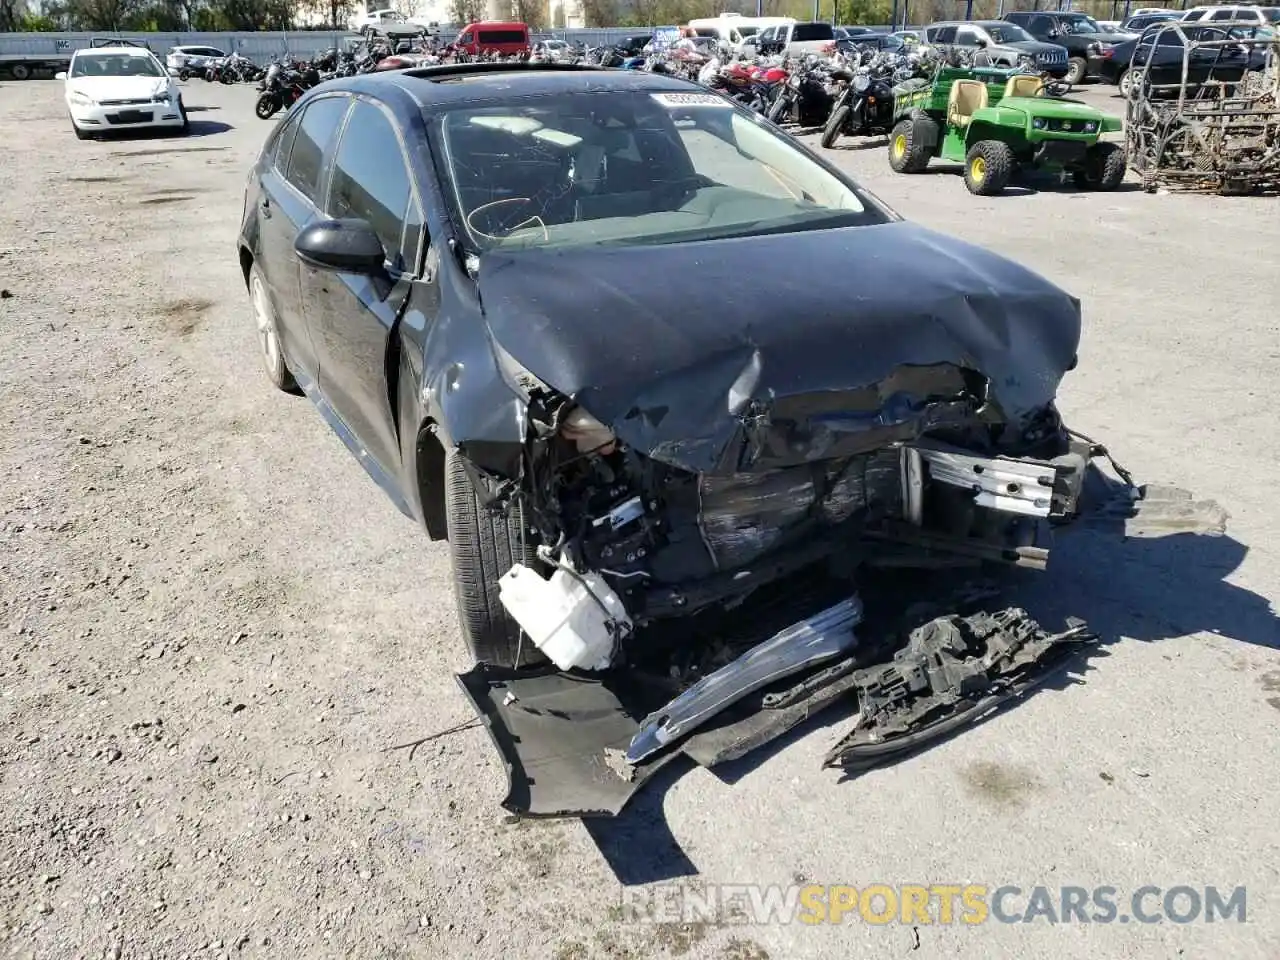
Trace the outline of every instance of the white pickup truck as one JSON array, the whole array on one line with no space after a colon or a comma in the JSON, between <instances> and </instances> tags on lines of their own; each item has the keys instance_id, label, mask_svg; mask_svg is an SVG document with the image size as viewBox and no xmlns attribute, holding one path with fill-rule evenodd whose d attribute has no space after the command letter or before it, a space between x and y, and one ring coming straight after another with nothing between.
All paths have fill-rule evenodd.
<instances>
[{"instance_id":1,"label":"white pickup truck","mask_svg":"<svg viewBox=\"0 0 1280 960\"><path fill-rule=\"evenodd\" d=\"M425 24L407 17L393 9L387 8L370 11L352 18L349 24L350 29L367 37L375 35L383 35L391 38L413 36L425 34L438 35L441 31L438 23Z\"/></svg>"}]
</instances>

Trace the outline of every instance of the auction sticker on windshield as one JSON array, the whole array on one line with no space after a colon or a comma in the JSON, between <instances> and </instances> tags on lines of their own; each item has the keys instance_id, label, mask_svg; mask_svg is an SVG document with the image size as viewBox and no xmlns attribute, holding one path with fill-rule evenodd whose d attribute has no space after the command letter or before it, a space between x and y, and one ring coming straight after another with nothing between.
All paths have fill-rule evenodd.
<instances>
[{"instance_id":1,"label":"auction sticker on windshield","mask_svg":"<svg viewBox=\"0 0 1280 960\"><path fill-rule=\"evenodd\" d=\"M690 93L661 93L651 95L654 100L665 107L709 106L731 109L733 104L716 94Z\"/></svg>"}]
</instances>

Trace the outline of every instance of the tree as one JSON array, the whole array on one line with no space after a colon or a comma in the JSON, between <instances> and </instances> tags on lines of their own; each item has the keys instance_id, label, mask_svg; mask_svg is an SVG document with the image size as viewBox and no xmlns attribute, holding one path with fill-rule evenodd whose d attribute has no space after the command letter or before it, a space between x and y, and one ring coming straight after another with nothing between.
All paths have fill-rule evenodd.
<instances>
[{"instance_id":1,"label":"tree","mask_svg":"<svg viewBox=\"0 0 1280 960\"><path fill-rule=\"evenodd\" d=\"M479 21L484 19L484 0L450 0L449 13L452 22L461 26Z\"/></svg>"},{"instance_id":2,"label":"tree","mask_svg":"<svg viewBox=\"0 0 1280 960\"><path fill-rule=\"evenodd\" d=\"M510 19L527 24L530 29L535 31L545 29L548 21L546 0L511 0L511 8Z\"/></svg>"},{"instance_id":3,"label":"tree","mask_svg":"<svg viewBox=\"0 0 1280 960\"><path fill-rule=\"evenodd\" d=\"M18 32L28 17L25 0L0 0L0 33L7 32Z\"/></svg>"},{"instance_id":4,"label":"tree","mask_svg":"<svg viewBox=\"0 0 1280 960\"><path fill-rule=\"evenodd\" d=\"M590 27L603 27L617 25L620 21L618 8L615 0L582 0L582 13L585 26Z\"/></svg>"}]
</instances>

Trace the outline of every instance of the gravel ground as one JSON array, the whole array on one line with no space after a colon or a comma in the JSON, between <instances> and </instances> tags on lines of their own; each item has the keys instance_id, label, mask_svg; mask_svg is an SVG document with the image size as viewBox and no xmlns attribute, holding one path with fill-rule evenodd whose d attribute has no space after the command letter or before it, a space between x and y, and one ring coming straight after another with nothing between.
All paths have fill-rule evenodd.
<instances>
[{"instance_id":1,"label":"gravel ground","mask_svg":"<svg viewBox=\"0 0 1280 960\"><path fill-rule=\"evenodd\" d=\"M719 776L684 765L653 787L616 823L508 823L498 806L505 777L483 732L475 727L403 748L471 718L450 674L463 668L444 551L399 516L304 400L279 396L263 377L233 249L247 167L269 127L252 116L253 89L187 84L194 136L80 144L72 138L57 82L0 83L0 423L0 777L0 928L10 955L44 957L673 957L753 960L830 957L1275 957L1280 951L1276 798L1280 790L1280 633L1271 600L1280 592L1280 522L1269 484L1280 433L1271 403L1280 351L1276 274L1260 274L1258 251L1280 249L1276 201L1042 191L973 199L955 175L894 177L880 142L831 154L909 218L967 235L1036 267L1084 300L1087 324L1079 369L1068 378L1061 405L1075 427L1102 438L1140 478L1173 482L1220 501L1233 514L1228 536L1109 544L1073 538L1035 589L1035 612L1086 616L1106 644L1074 673L1010 712L902 764L843 784L818 761L847 723L821 723ZM1248 887L1248 924L759 925L625 922L622 890L671 878L686 883L953 883Z\"/></svg>"}]
</instances>

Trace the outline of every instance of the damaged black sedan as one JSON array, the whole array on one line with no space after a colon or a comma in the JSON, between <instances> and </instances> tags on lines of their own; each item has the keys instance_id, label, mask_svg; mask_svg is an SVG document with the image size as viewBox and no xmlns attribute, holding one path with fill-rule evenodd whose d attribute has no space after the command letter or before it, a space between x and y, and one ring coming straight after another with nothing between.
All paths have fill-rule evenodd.
<instances>
[{"instance_id":1,"label":"damaged black sedan","mask_svg":"<svg viewBox=\"0 0 1280 960\"><path fill-rule=\"evenodd\" d=\"M787 726L833 690L858 688L888 728L933 710L944 721L997 692L1043 652L1082 637L1080 625L1050 636L1018 611L983 620L939 620L871 675L850 655L865 614L857 579L870 566L929 569L993 562L1043 568L1047 525L1072 516L1092 447L1069 434L1053 403L1062 376L1076 364L1080 303L1036 274L987 251L910 224L789 137L718 95L682 80L638 72L480 64L389 73L326 83L304 98L268 142L249 182L239 252L269 375L279 387L304 391L397 506L450 546L463 637L479 666L463 680L514 773L510 808L535 813L616 811L650 767L699 730L707 757L720 760L770 735L744 716L732 746L705 740L709 719L747 701L776 710Z\"/></svg>"}]
</instances>

